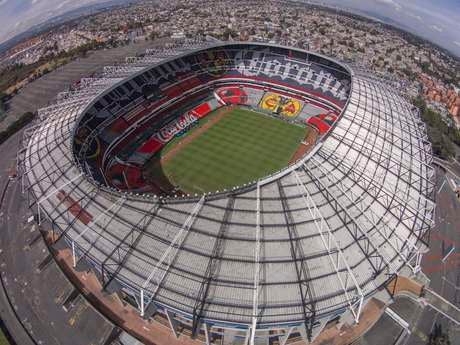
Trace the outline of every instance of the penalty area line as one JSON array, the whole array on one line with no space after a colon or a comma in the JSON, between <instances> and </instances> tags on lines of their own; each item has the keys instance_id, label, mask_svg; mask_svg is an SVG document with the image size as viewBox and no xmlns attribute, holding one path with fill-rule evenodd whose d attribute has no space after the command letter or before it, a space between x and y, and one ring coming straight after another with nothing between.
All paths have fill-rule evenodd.
<instances>
[{"instance_id":1,"label":"penalty area line","mask_svg":"<svg viewBox=\"0 0 460 345\"><path fill-rule=\"evenodd\" d=\"M447 180L445 178L441 186L437 192L437 194L439 194L443 188L446 183Z\"/></svg>"}]
</instances>

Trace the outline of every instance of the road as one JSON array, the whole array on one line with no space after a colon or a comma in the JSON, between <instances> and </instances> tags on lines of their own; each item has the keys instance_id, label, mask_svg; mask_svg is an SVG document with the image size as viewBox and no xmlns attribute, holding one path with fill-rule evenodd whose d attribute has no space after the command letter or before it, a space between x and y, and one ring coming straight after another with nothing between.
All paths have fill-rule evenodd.
<instances>
[{"instance_id":1,"label":"road","mask_svg":"<svg viewBox=\"0 0 460 345\"><path fill-rule=\"evenodd\" d=\"M19 345L41 344L52 345L62 344L69 345L88 345L105 344L114 327L78 294L74 294L74 288L55 263L44 243L35 222L28 222L31 213L26 204L28 200L20 192L20 185L18 181L9 181L8 176L14 166L19 139L23 135L21 130L0 146L0 192L5 190L5 197L0 209L0 270L1 274L0 299L0 317ZM34 111L39 107L44 106L70 83L99 70L102 66L113 64L137 53L144 52L146 48L163 42L142 42L117 49L96 51L90 54L88 58L76 60L27 85L20 93L12 99L11 108L8 113L8 118L0 123L0 127L4 128L25 111ZM63 310L63 305L67 300L69 306L68 311ZM70 295L76 299L68 301Z\"/></svg>"},{"instance_id":2,"label":"road","mask_svg":"<svg viewBox=\"0 0 460 345\"><path fill-rule=\"evenodd\" d=\"M20 133L18 133L0 146L0 191L8 185L0 212L0 227L2 234L0 238L0 269L4 289L0 295L1 311L1 316L10 332L18 344L75 345L104 344L114 326L87 303L84 299L77 296L67 312L61 306L74 289L50 256L48 251L35 222L27 222L31 214L27 206L27 200L20 190L21 186L18 181L8 181L8 175L15 163L15 154Z\"/></svg>"},{"instance_id":3,"label":"road","mask_svg":"<svg viewBox=\"0 0 460 345\"><path fill-rule=\"evenodd\" d=\"M460 201L457 197L453 189L452 180L456 181L455 177L449 173L445 173L437 167L436 172L436 199L437 205L435 218L436 224L431 234L430 243L430 249L428 253L424 255L421 263L423 272L431 279L430 288L454 304L460 307L460 289L455 287L460 285L460 232L458 227L460 223ZM449 331L451 342L454 345L460 344L460 332L450 321L429 307L423 310L416 327L417 331L410 336L407 342L408 345L426 345L426 339L434 327L435 323L441 324L444 330ZM448 166L456 173L460 173L460 165L454 164ZM450 255L443 262L443 258L451 251ZM460 185L460 180L456 182Z\"/></svg>"},{"instance_id":4,"label":"road","mask_svg":"<svg viewBox=\"0 0 460 345\"><path fill-rule=\"evenodd\" d=\"M67 89L69 85L82 78L87 77L108 65L113 65L123 60L127 56L134 56L140 53L144 53L145 49L157 44L161 43L161 41L143 41L136 43L107 50L107 49L90 52L87 58L79 58L45 75L22 88L9 104L10 108L7 113L7 118L0 122L0 130L5 128L25 112L29 111L34 112L39 108L47 106L49 101L53 99L58 93Z\"/></svg>"}]
</instances>

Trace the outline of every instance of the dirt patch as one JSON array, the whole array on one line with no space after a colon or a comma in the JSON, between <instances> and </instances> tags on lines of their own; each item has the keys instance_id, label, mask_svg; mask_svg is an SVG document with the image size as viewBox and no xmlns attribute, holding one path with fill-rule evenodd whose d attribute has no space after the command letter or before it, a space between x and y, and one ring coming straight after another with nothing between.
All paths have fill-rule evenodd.
<instances>
[{"instance_id":1,"label":"dirt patch","mask_svg":"<svg viewBox=\"0 0 460 345\"><path fill-rule=\"evenodd\" d=\"M337 323L332 323L328 324L311 344L312 345L343 345L354 344L357 339L367 332L378 320L384 312L385 304L375 298L371 298L362 308L360 319L358 324L350 324L346 322L341 325Z\"/></svg>"},{"instance_id":2,"label":"dirt patch","mask_svg":"<svg viewBox=\"0 0 460 345\"><path fill-rule=\"evenodd\" d=\"M422 295L423 290L423 286L417 282L409 278L402 276L398 275L392 280L387 285L388 289L392 294L396 295L400 293L408 292L413 294L418 297Z\"/></svg>"},{"instance_id":3,"label":"dirt patch","mask_svg":"<svg viewBox=\"0 0 460 345\"><path fill-rule=\"evenodd\" d=\"M198 137L205 132L211 127L221 120L225 115L236 107L232 105L230 106L226 106L217 110L215 115L210 120L200 127L192 132L176 143L174 147L164 155L161 159L161 165L167 162L173 158L179 152L185 147Z\"/></svg>"},{"instance_id":4,"label":"dirt patch","mask_svg":"<svg viewBox=\"0 0 460 345\"><path fill-rule=\"evenodd\" d=\"M307 127L307 133L304 139L294 154L289 162L289 164L293 164L294 163L300 159L315 146L318 136L318 132L315 128L308 126Z\"/></svg>"}]
</instances>

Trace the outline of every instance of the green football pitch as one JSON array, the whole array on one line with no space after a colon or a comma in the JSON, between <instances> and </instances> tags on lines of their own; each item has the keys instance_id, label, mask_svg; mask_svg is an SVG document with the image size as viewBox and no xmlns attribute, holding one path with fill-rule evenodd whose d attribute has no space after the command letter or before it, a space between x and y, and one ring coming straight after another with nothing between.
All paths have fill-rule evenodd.
<instances>
[{"instance_id":1,"label":"green football pitch","mask_svg":"<svg viewBox=\"0 0 460 345\"><path fill-rule=\"evenodd\" d=\"M218 121L179 150L171 157L160 164L152 164L150 169L162 169L161 175L167 178L170 183L186 193L199 193L220 191L251 182L287 166L293 155L306 135L306 128L296 125L290 124L279 119L242 108L234 108L227 113ZM165 156L183 137L174 140L163 149L161 154ZM198 130L199 126L187 132L186 136L193 135L194 131ZM158 172L149 171L151 176L158 176ZM208 120L215 114L211 114L203 120Z\"/></svg>"}]
</instances>

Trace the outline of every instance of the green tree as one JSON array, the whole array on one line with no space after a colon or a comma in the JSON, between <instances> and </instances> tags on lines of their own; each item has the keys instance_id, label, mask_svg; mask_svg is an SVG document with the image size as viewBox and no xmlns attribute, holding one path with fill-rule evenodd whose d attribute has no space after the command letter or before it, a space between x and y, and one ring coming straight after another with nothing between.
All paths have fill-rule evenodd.
<instances>
[{"instance_id":1,"label":"green tree","mask_svg":"<svg viewBox=\"0 0 460 345\"><path fill-rule=\"evenodd\" d=\"M455 155L454 143L460 146L460 131L456 128L447 124L442 115L428 108L423 98L419 96L413 100L413 104L420 109L422 120L427 124L427 132L430 142L432 143L433 153L445 159L449 159Z\"/></svg>"},{"instance_id":2,"label":"green tree","mask_svg":"<svg viewBox=\"0 0 460 345\"><path fill-rule=\"evenodd\" d=\"M423 62L420 66L423 72L425 73L429 73L430 71L431 64L428 62Z\"/></svg>"}]
</instances>

